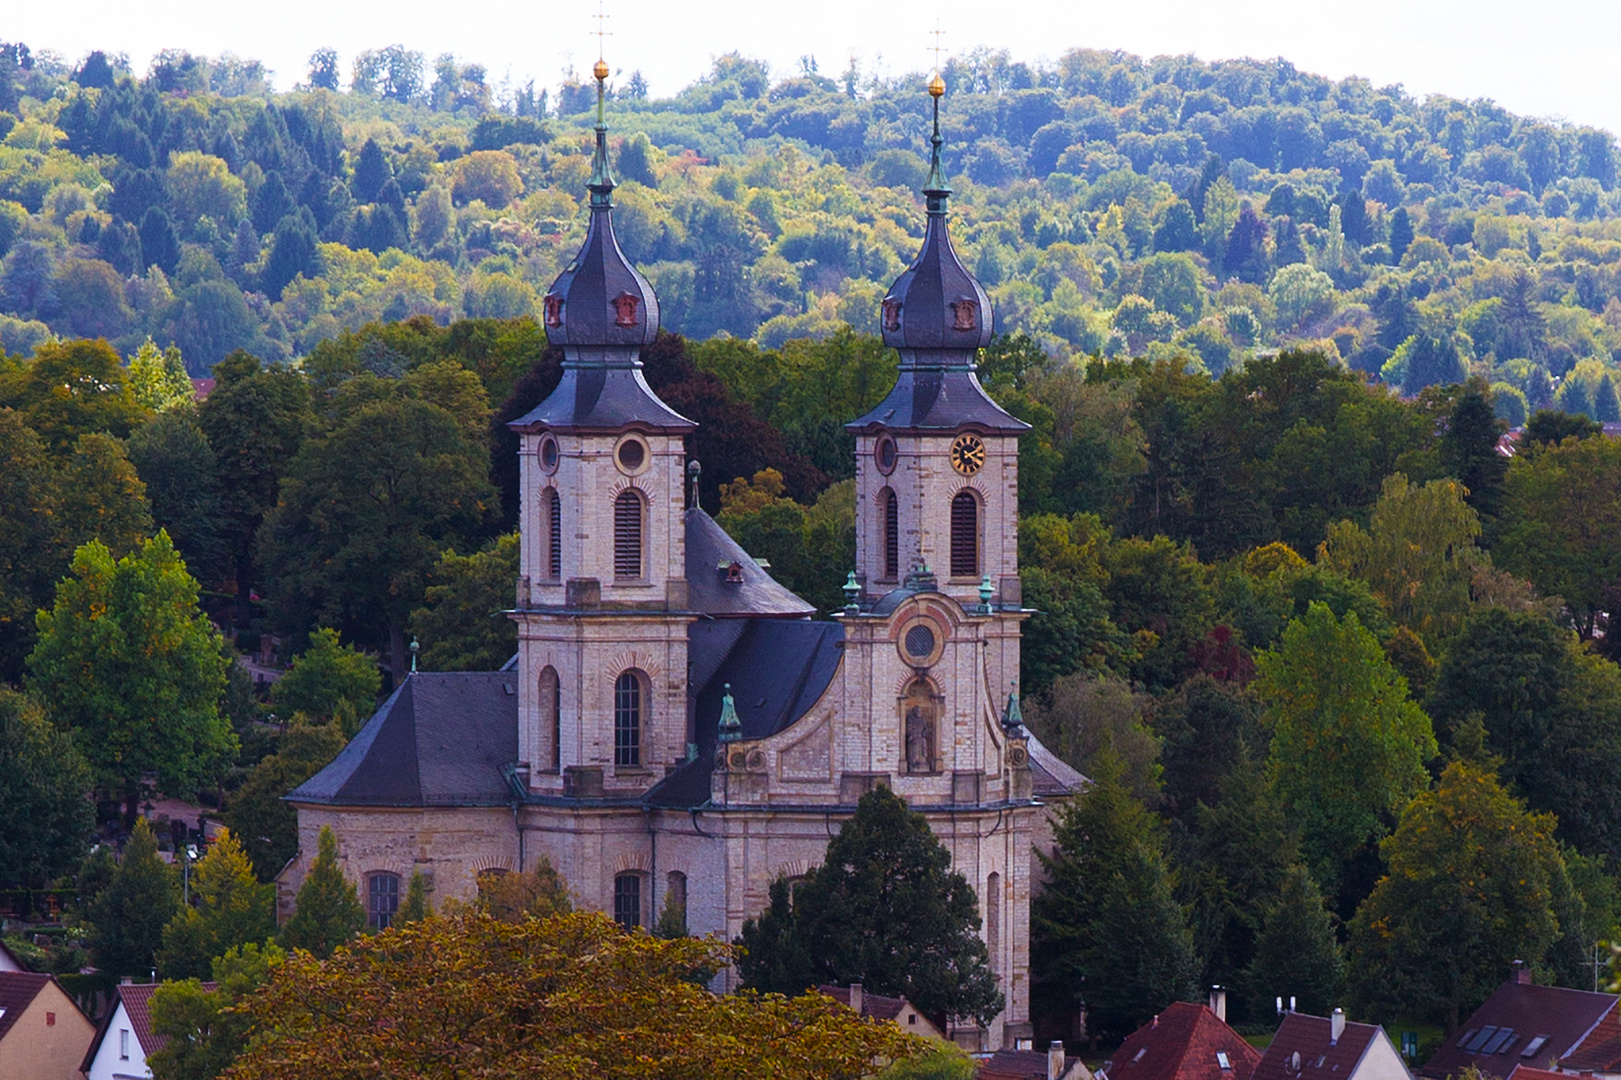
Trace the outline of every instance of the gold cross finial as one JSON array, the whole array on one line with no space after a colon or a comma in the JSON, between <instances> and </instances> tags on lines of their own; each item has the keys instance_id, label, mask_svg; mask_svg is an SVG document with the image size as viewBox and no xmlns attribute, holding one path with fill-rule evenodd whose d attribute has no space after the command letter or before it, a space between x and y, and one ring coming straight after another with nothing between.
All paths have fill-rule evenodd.
<instances>
[{"instance_id":1,"label":"gold cross finial","mask_svg":"<svg viewBox=\"0 0 1621 1080\"><path fill-rule=\"evenodd\" d=\"M605 30L605 21L608 17L603 10L603 0L598 0L598 12L592 17L598 22L598 29L593 32L599 39L599 58L593 68L593 75L600 82L604 81L609 73L604 56L604 39L611 34Z\"/></svg>"},{"instance_id":2,"label":"gold cross finial","mask_svg":"<svg viewBox=\"0 0 1621 1080\"><path fill-rule=\"evenodd\" d=\"M940 57L943 48L941 41L944 32L940 27L937 19L936 28L930 32L934 39L934 44L931 48L935 58L934 69L934 73L937 75L941 74Z\"/></svg>"}]
</instances>

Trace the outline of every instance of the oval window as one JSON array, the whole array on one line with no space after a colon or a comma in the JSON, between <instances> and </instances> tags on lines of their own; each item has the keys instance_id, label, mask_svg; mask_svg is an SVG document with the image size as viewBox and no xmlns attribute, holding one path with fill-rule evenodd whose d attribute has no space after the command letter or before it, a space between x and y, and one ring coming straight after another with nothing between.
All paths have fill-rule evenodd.
<instances>
[{"instance_id":1,"label":"oval window","mask_svg":"<svg viewBox=\"0 0 1621 1080\"><path fill-rule=\"evenodd\" d=\"M548 435L542 438L539 447L539 459L542 469L549 474L555 472L558 466L560 454L559 447L556 439Z\"/></svg>"},{"instance_id":2,"label":"oval window","mask_svg":"<svg viewBox=\"0 0 1621 1080\"><path fill-rule=\"evenodd\" d=\"M890 474L894 469L898 459L898 449L894 438L887 434L879 436L874 446L874 456L875 462L880 472L886 475Z\"/></svg>"}]
</instances>

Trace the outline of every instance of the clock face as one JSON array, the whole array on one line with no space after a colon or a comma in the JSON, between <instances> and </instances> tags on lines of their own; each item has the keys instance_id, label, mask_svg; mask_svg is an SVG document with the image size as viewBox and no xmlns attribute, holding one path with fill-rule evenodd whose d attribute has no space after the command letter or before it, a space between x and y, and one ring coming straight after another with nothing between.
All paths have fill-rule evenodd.
<instances>
[{"instance_id":1,"label":"clock face","mask_svg":"<svg viewBox=\"0 0 1621 1080\"><path fill-rule=\"evenodd\" d=\"M972 476L985 464L985 448L981 439L974 434L964 433L955 440L950 449L950 461L953 468L961 475Z\"/></svg>"}]
</instances>

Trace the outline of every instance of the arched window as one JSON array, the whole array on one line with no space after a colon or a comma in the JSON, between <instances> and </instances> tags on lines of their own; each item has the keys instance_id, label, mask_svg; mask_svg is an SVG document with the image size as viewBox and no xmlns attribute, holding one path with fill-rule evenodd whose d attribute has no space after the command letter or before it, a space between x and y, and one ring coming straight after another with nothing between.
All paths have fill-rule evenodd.
<instances>
[{"instance_id":1,"label":"arched window","mask_svg":"<svg viewBox=\"0 0 1621 1080\"><path fill-rule=\"evenodd\" d=\"M664 902L664 909L660 917L661 924L666 917L679 921L679 930L684 935L687 930L687 875L680 871L671 871L667 876L667 884Z\"/></svg>"},{"instance_id":2,"label":"arched window","mask_svg":"<svg viewBox=\"0 0 1621 1080\"><path fill-rule=\"evenodd\" d=\"M993 972L999 969L1001 888L1001 879L998 873L992 872L987 877L984 901L986 940Z\"/></svg>"},{"instance_id":3,"label":"arched window","mask_svg":"<svg viewBox=\"0 0 1621 1080\"><path fill-rule=\"evenodd\" d=\"M616 766L639 766L644 687L642 678L638 672L628 671L621 674L616 681L614 699L614 741Z\"/></svg>"},{"instance_id":4,"label":"arched window","mask_svg":"<svg viewBox=\"0 0 1621 1080\"><path fill-rule=\"evenodd\" d=\"M368 884L368 923L373 932L388 929L399 907L400 880L397 875L390 873L377 873L370 876Z\"/></svg>"},{"instance_id":5,"label":"arched window","mask_svg":"<svg viewBox=\"0 0 1621 1080\"><path fill-rule=\"evenodd\" d=\"M547 666L540 672L538 707L539 715L549 721L550 735L550 749L549 753L550 767L554 772L561 768L561 728L560 687L558 674L553 667Z\"/></svg>"},{"instance_id":6,"label":"arched window","mask_svg":"<svg viewBox=\"0 0 1621 1080\"><path fill-rule=\"evenodd\" d=\"M890 580L898 579L899 557L899 533L898 498L892 489L885 488L880 495L883 514L884 578Z\"/></svg>"},{"instance_id":7,"label":"arched window","mask_svg":"<svg viewBox=\"0 0 1621 1080\"><path fill-rule=\"evenodd\" d=\"M980 576L979 509L977 498L973 491L965 488L953 498L951 508L950 574L955 578Z\"/></svg>"},{"instance_id":8,"label":"arched window","mask_svg":"<svg viewBox=\"0 0 1621 1080\"><path fill-rule=\"evenodd\" d=\"M548 574L551 579L556 580L561 577L562 549L561 500L557 488L549 488L547 500L548 552Z\"/></svg>"},{"instance_id":9,"label":"arched window","mask_svg":"<svg viewBox=\"0 0 1621 1080\"><path fill-rule=\"evenodd\" d=\"M642 926L641 896L641 876L633 871L617 875L614 880L614 905L613 912L615 920L627 930Z\"/></svg>"},{"instance_id":10,"label":"arched window","mask_svg":"<svg viewBox=\"0 0 1621 1080\"><path fill-rule=\"evenodd\" d=\"M643 525L644 511L642 497L636 490L627 488L615 499L614 516L614 569L616 579L640 579L643 575Z\"/></svg>"}]
</instances>

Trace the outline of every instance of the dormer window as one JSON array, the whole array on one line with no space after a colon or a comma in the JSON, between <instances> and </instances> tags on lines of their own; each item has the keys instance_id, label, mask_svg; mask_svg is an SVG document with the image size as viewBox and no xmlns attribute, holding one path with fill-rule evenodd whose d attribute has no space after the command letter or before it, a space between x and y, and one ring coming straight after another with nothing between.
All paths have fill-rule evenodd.
<instances>
[{"instance_id":1,"label":"dormer window","mask_svg":"<svg viewBox=\"0 0 1621 1080\"><path fill-rule=\"evenodd\" d=\"M560 294L549 294L544 299L544 320L547 327L555 328L562 326L562 315L564 299Z\"/></svg>"},{"instance_id":2,"label":"dormer window","mask_svg":"<svg viewBox=\"0 0 1621 1080\"><path fill-rule=\"evenodd\" d=\"M741 563L737 561L731 561L726 568L726 583L739 584L743 582L743 571Z\"/></svg>"},{"instance_id":3,"label":"dormer window","mask_svg":"<svg viewBox=\"0 0 1621 1080\"><path fill-rule=\"evenodd\" d=\"M621 294L612 301L615 311L615 325L621 327L634 327L639 325L638 313L640 304L640 298L628 292Z\"/></svg>"},{"instance_id":4,"label":"dormer window","mask_svg":"<svg viewBox=\"0 0 1621 1080\"><path fill-rule=\"evenodd\" d=\"M962 299L951 303L954 319L953 329L957 331L975 331L978 327L978 303L971 299Z\"/></svg>"}]
</instances>

